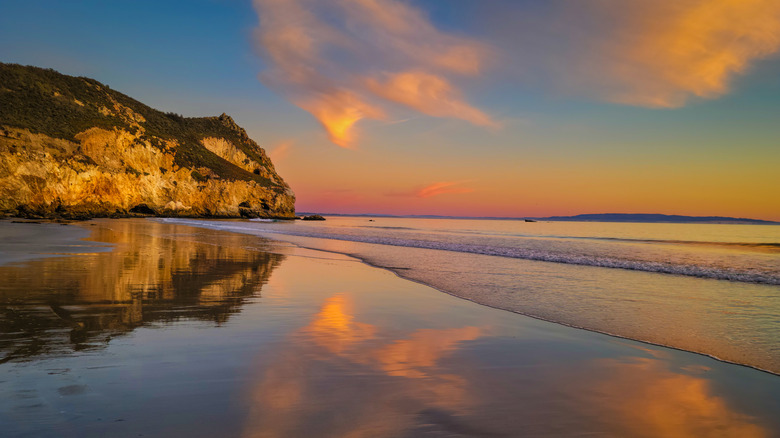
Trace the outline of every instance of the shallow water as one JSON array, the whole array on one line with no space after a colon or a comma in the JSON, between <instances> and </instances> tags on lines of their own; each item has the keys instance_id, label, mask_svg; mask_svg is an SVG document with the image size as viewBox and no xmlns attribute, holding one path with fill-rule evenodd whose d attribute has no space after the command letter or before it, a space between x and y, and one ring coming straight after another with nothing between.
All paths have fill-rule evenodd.
<instances>
[{"instance_id":1,"label":"shallow water","mask_svg":"<svg viewBox=\"0 0 780 438\"><path fill-rule=\"evenodd\" d=\"M182 221L193 225L273 237L303 246L353 255L377 266L388 267L400 275L477 302L555 322L710 355L725 360L780 373L780 231L780 226L752 225L535 222L480 220L377 218L372 221L362 217L335 217L323 222L272 223L240 221Z\"/></svg>"},{"instance_id":2,"label":"shallow water","mask_svg":"<svg viewBox=\"0 0 780 438\"><path fill-rule=\"evenodd\" d=\"M494 220L380 218L371 221L361 217L335 217L325 223L281 223L253 222L267 232L406 247L431 249L578 265L593 266L772 285L780 285L780 226L768 225L680 224L611 223L577 222L547 222L527 223L522 221Z\"/></svg>"},{"instance_id":3,"label":"shallow water","mask_svg":"<svg viewBox=\"0 0 780 438\"><path fill-rule=\"evenodd\" d=\"M780 435L780 380L777 376L691 354L574 329L471 303L405 280L345 256L302 249L252 236L146 221L96 221L90 240L111 244L113 251L39 260L0 267L0 394L0 426L4 436L194 436L250 437L559 436L720 436L765 437Z\"/></svg>"}]
</instances>

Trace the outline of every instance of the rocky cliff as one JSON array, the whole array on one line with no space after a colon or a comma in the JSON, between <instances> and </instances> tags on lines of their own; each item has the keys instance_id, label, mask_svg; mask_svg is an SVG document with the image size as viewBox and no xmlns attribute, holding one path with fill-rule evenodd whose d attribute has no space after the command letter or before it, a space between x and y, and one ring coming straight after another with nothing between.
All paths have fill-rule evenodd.
<instances>
[{"instance_id":1,"label":"rocky cliff","mask_svg":"<svg viewBox=\"0 0 780 438\"><path fill-rule=\"evenodd\" d=\"M0 214L17 216L79 218L148 215L196 217L294 217L294 193L278 174L265 152L226 114L216 117L186 118L176 114L157 111L92 79L67 76L52 70L0 63Z\"/></svg>"}]
</instances>

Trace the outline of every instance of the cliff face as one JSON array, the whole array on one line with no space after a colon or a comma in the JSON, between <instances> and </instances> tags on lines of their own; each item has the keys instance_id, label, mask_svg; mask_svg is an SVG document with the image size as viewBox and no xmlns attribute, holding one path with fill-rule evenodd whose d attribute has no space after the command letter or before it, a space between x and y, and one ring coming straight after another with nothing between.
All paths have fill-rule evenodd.
<instances>
[{"instance_id":1,"label":"cliff face","mask_svg":"<svg viewBox=\"0 0 780 438\"><path fill-rule=\"evenodd\" d=\"M188 118L155 110L91 79L66 76L51 70L0 63L0 213L14 216L79 218L147 214L168 216L247 217L293 218L295 197L290 188L276 172L268 156L229 116Z\"/></svg>"}]
</instances>

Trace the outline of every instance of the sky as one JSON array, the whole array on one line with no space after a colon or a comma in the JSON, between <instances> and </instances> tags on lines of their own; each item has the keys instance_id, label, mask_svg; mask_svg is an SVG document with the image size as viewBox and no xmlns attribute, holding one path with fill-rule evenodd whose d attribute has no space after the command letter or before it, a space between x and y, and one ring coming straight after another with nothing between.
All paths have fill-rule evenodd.
<instances>
[{"instance_id":1,"label":"sky","mask_svg":"<svg viewBox=\"0 0 780 438\"><path fill-rule=\"evenodd\" d=\"M780 0L381 0L92 0L3 2L0 17L0 61L51 68L67 74L91 77L155 108L191 116L231 115L270 155L278 171L297 194L296 210L303 212L525 217L590 213L656 213L780 219Z\"/></svg>"}]
</instances>

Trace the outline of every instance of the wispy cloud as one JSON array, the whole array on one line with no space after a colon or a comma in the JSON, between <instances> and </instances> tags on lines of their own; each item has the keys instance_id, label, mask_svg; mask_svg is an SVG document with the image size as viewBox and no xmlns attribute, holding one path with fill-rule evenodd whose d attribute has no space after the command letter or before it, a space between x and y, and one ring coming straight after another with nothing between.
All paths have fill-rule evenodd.
<instances>
[{"instance_id":1,"label":"wispy cloud","mask_svg":"<svg viewBox=\"0 0 780 438\"><path fill-rule=\"evenodd\" d=\"M496 126L489 116L467 102L454 82L454 78L478 75L490 54L488 47L473 39L454 35L438 30L421 10L401 0L253 0L260 19L257 40L270 67L260 76L263 82L280 91L294 103L314 116L323 125L332 141L339 146L348 147L354 144L354 124L363 119L384 119L395 105L436 117L454 117L482 126Z\"/></svg>"},{"instance_id":2,"label":"wispy cloud","mask_svg":"<svg viewBox=\"0 0 780 438\"><path fill-rule=\"evenodd\" d=\"M461 194L474 192L473 188L461 186L466 182L440 182L432 184L421 189L416 192L416 196L422 198L427 198L444 194Z\"/></svg>"},{"instance_id":3,"label":"wispy cloud","mask_svg":"<svg viewBox=\"0 0 780 438\"><path fill-rule=\"evenodd\" d=\"M460 194L471 193L475 191L473 188L462 185L471 181L449 181L447 182L436 182L423 187L418 188L414 190L403 192L396 192L388 193L387 196L402 197L428 198L445 194Z\"/></svg>"},{"instance_id":4,"label":"wispy cloud","mask_svg":"<svg viewBox=\"0 0 780 438\"><path fill-rule=\"evenodd\" d=\"M290 140L278 143L274 146L268 151L268 155L274 162L278 162L286 158L294 142Z\"/></svg>"},{"instance_id":5,"label":"wispy cloud","mask_svg":"<svg viewBox=\"0 0 780 438\"><path fill-rule=\"evenodd\" d=\"M367 80L368 88L376 95L397 103L405 105L427 115L454 118L465 120L479 126L496 127L497 123L483 112L465 103L460 94L445 78L420 71L408 71L390 75L386 75L382 81L371 78Z\"/></svg>"}]
</instances>

